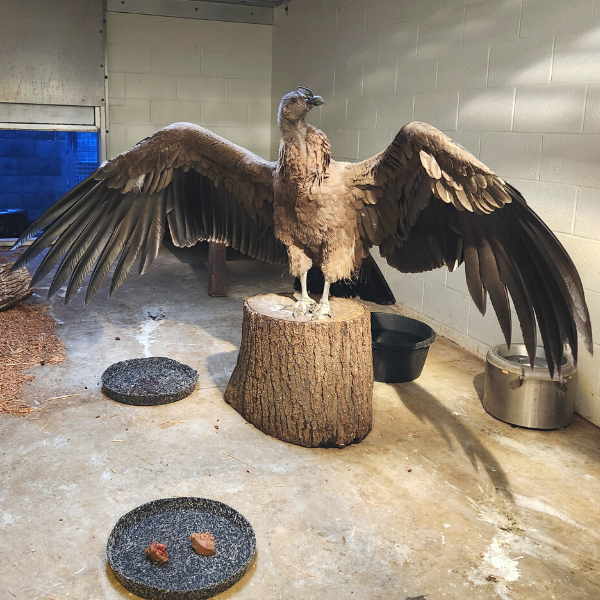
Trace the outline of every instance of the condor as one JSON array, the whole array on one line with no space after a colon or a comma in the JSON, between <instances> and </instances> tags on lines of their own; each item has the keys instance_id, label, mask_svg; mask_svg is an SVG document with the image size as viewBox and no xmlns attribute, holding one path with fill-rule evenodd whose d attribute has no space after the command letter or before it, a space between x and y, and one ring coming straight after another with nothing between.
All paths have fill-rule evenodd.
<instances>
[{"instance_id":1,"label":"condor","mask_svg":"<svg viewBox=\"0 0 600 600\"><path fill-rule=\"evenodd\" d=\"M48 293L55 294L68 279L66 302L70 301L93 268L85 303L92 298L117 260L109 292L114 294L139 256L139 273L144 273L156 257L167 225L175 245L190 246L201 240L223 242L259 260L289 264L290 272L300 279L302 293L294 308L295 316L311 312L314 318L330 316L330 285L356 277L371 248L376 245L390 266L404 272L423 272L446 266L452 271L464 261L468 289L478 309L484 313L488 293L508 344L511 336L511 297L532 363L539 328L551 373L559 371L566 344L576 361L579 333L589 351L593 348L590 321L580 277L564 248L540 218L530 209L519 192L440 131L419 121L404 125L388 148L364 162L352 163L332 161L329 140L323 132L305 122L306 113L325 102L306 87L300 87L282 97L277 120L282 133L278 162L270 162L190 122L170 125L100 166L97 171L58 201L24 233L16 246L43 232L13 266L16 270L50 246L33 279L33 285L45 277L62 257ZM312 266L319 267L324 277L324 292L318 305L308 296L307 273Z\"/></svg>"}]
</instances>

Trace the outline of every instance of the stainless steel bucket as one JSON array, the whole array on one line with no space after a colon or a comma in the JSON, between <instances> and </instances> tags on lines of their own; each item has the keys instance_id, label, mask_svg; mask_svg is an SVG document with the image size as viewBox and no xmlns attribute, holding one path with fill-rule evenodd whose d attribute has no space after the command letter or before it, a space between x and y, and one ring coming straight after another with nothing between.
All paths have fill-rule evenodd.
<instances>
[{"instance_id":1,"label":"stainless steel bucket","mask_svg":"<svg viewBox=\"0 0 600 600\"><path fill-rule=\"evenodd\" d=\"M484 409L493 416L508 423L534 429L552 429L567 426L572 420L573 416L577 377L576 368L571 359L563 358L561 378L551 379L543 348L537 347L533 370L531 369L525 346L521 344L513 344L509 352L506 345L495 346L489 350L487 355L483 402Z\"/></svg>"}]
</instances>

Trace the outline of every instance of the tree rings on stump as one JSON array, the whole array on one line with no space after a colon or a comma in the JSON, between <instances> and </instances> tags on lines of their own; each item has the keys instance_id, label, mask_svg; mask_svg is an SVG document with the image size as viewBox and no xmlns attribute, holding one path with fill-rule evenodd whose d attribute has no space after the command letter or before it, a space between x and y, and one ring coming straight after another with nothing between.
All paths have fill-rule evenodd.
<instances>
[{"instance_id":1,"label":"tree rings on stump","mask_svg":"<svg viewBox=\"0 0 600 600\"><path fill-rule=\"evenodd\" d=\"M308 447L340 447L359 442L370 432L372 425L373 374L370 315L366 307L350 300L333 298L330 302L333 317L310 320L309 316L293 318L290 298L272 294L248 298L244 304L241 346L236 366L225 392L225 400L248 421L265 433L284 441Z\"/></svg>"}]
</instances>

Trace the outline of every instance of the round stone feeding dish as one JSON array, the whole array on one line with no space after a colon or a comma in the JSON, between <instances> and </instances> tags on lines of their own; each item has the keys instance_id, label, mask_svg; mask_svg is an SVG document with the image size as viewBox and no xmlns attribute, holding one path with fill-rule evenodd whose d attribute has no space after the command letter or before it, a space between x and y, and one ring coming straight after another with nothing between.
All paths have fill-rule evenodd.
<instances>
[{"instance_id":1,"label":"round stone feeding dish","mask_svg":"<svg viewBox=\"0 0 600 600\"><path fill-rule=\"evenodd\" d=\"M221 593L239 581L246 572L255 554L256 544L254 531L247 519L228 505L210 499L187 497L161 499L142 505L120 518L109 536L107 547L108 562L117 581L132 593L150 600L202 600ZM189 537L191 533L208 531L215 537L215 556L201 556L193 551ZM168 561L162 565L153 564L144 554L144 550L154 541L167 545Z\"/></svg>"},{"instance_id":2,"label":"round stone feeding dish","mask_svg":"<svg viewBox=\"0 0 600 600\"><path fill-rule=\"evenodd\" d=\"M177 361L164 357L147 358L127 360L113 364L102 374L102 392L111 399L124 404L148 406L171 403L182 399L190 395L194 389L198 378L198 372L194 369Z\"/></svg>"}]
</instances>

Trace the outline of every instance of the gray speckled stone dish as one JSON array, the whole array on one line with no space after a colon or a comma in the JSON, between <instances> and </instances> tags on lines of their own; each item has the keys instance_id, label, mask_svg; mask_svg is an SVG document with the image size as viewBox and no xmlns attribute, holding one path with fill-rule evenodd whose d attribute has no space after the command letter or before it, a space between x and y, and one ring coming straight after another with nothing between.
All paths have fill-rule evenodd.
<instances>
[{"instance_id":1,"label":"gray speckled stone dish","mask_svg":"<svg viewBox=\"0 0 600 600\"><path fill-rule=\"evenodd\" d=\"M164 357L153 357L149 358L133 359L112 364L102 375L102 392L111 399L124 404L150 406L170 403L183 399L191 394L198 379L198 372L192 368L177 361Z\"/></svg>"},{"instance_id":2,"label":"gray speckled stone dish","mask_svg":"<svg viewBox=\"0 0 600 600\"><path fill-rule=\"evenodd\" d=\"M209 598L224 591L240 580L247 570L255 553L256 543L254 531L247 519L228 505L210 499L187 497L161 499L142 505L120 518L109 536L107 547L107 557L113 573L118 582L131 592L148 600L199 600ZM188 538L191 533L209 531L214 536L216 554L212 556L201 556L195 553ZM154 565L144 554L144 550L154 541L167 544L168 562L163 565Z\"/></svg>"}]
</instances>

